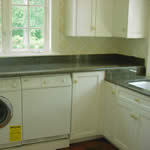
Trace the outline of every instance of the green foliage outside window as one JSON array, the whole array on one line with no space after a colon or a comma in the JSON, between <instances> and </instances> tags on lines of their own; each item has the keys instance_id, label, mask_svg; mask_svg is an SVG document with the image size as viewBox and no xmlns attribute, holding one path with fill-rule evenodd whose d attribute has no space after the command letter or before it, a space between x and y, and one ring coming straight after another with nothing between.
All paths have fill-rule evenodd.
<instances>
[{"instance_id":1,"label":"green foliage outside window","mask_svg":"<svg viewBox=\"0 0 150 150\"><path fill-rule=\"evenodd\" d=\"M29 36L29 48L38 49L42 49L44 46L43 30L42 30L44 26L44 7L41 6L44 6L44 0L29 0L29 5L30 3L29 10L29 16L28 15L28 10L27 6L16 6L15 4L27 4L27 0L12 0L13 7L12 8L12 29L13 27L12 36L12 44L13 48L26 48L25 39L26 41L27 36ZM31 5L39 5L38 7ZM29 18L29 22L28 23L28 18ZM26 29L27 27L28 29L28 30Z\"/></svg>"}]
</instances>

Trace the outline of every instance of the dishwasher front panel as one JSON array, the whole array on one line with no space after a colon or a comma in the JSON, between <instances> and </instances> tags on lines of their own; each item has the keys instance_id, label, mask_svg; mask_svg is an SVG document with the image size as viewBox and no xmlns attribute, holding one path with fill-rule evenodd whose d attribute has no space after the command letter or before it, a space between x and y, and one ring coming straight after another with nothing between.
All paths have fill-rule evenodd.
<instances>
[{"instance_id":1,"label":"dishwasher front panel","mask_svg":"<svg viewBox=\"0 0 150 150\"><path fill-rule=\"evenodd\" d=\"M22 96L23 98L23 139L26 140L30 140L44 138L60 136L65 135L69 135L70 133L70 129L71 109L71 96L72 90L71 86L66 86L66 87L46 88L37 89L23 90Z\"/></svg>"}]
</instances>

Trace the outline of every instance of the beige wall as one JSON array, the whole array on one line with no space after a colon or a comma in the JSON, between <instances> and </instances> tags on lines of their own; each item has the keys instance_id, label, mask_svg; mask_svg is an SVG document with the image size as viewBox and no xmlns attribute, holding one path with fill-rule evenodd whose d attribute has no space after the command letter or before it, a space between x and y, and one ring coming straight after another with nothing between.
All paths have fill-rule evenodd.
<instances>
[{"instance_id":1,"label":"beige wall","mask_svg":"<svg viewBox=\"0 0 150 150\"><path fill-rule=\"evenodd\" d=\"M81 54L101 54L114 53L118 53L126 55L139 57L144 58L146 58L147 52L147 40L131 40L115 38L89 38L69 37L65 36L64 25L65 25L64 4L64 0L54 0L54 6L55 6L53 10L54 10L54 18L53 23L54 21L53 36L53 54L63 55L68 54L66 55Z\"/></svg>"},{"instance_id":2,"label":"beige wall","mask_svg":"<svg viewBox=\"0 0 150 150\"><path fill-rule=\"evenodd\" d=\"M115 44L117 49L120 54L122 54L132 56L143 58L146 58L147 56L148 44L148 40L146 39L128 39L130 40L124 39L118 39L116 40L116 44Z\"/></svg>"}]
</instances>

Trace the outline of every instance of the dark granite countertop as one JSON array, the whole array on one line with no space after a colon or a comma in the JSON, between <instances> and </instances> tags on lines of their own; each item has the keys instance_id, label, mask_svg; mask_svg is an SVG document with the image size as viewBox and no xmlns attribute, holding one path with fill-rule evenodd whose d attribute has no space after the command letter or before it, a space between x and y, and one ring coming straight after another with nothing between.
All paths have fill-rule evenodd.
<instances>
[{"instance_id":1,"label":"dark granite countertop","mask_svg":"<svg viewBox=\"0 0 150 150\"><path fill-rule=\"evenodd\" d=\"M128 84L130 82L141 81L146 80L150 80L150 78L144 77L146 76L141 76L137 75L134 73L128 72L127 74L121 70L118 73L117 69L116 71L108 71L106 74L105 80L109 82L125 88L126 88L135 92L137 92L143 95L148 96L150 97L150 91L139 88Z\"/></svg>"},{"instance_id":2,"label":"dark granite countertop","mask_svg":"<svg viewBox=\"0 0 150 150\"><path fill-rule=\"evenodd\" d=\"M105 70L109 70L120 69L120 68L125 69L141 67L145 66L144 65L144 60L133 57L131 57L120 55L114 54L110 54L108 55L91 55L71 56L57 56L37 57L31 58L33 57L21 58L14 58L0 59L0 77L18 76L29 75L43 74L54 73L63 73L80 72L101 71Z\"/></svg>"},{"instance_id":3,"label":"dark granite countertop","mask_svg":"<svg viewBox=\"0 0 150 150\"><path fill-rule=\"evenodd\" d=\"M126 65L108 64L92 64L94 63L86 64L76 64L72 63L68 64L64 63L57 63L53 64L49 64L31 65L20 65L10 66L12 65L5 67L0 67L0 77L13 76L33 75L40 74L57 73L66 73L79 72L83 72L100 71L110 70L123 69L128 69L140 67L141 66L130 66Z\"/></svg>"}]
</instances>

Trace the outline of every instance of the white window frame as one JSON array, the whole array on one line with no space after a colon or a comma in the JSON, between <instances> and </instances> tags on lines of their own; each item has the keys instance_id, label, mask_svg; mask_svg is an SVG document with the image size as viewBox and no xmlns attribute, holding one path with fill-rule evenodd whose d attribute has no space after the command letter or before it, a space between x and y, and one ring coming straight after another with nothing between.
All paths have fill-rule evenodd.
<instances>
[{"instance_id":1,"label":"white window frame","mask_svg":"<svg viewBox=\"0 0 150 150\"><path fill-rule=\"evenodd\" d=\"M12 5L11 4L11 0L2 0L2 35L2 49L0 53L0 57L7 56L25 56L44 55L48 55L50 54L51 46L51 16L52 4L52 0L45 0L45 19L45 23L43 31L44 37L44 49L29 49L31 48L23 49L12 49L11 46L11 35L12 29L11 25L12 21L11 12Z\"/></svg>"},{"instance_id":2,"label":"white window frame","mask_svg":"<svg viewBox=\"0 0 150 150\"><path fill-rule=\"evenodd\" d=\"M1 27L2 27L2 16L1 17L2 13L2 5L0 2L0 6L1 10L0 8L1 12L0 10L1 23ZM0 43L1 41L0 48L0 54L1 52L2 48L1 50L2 46L2 39L1 39ZM1 36L0 34L1 38L2 38L2 28L1 29L0 27L0 32ZM1 0L0 1L1 2Z\"/></svg>"}]
</instances>

